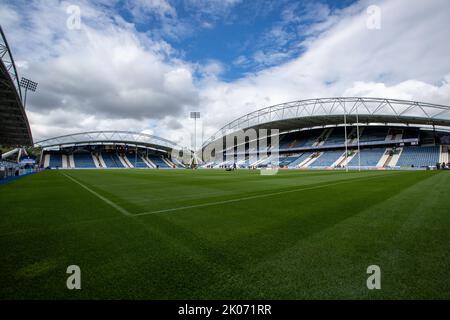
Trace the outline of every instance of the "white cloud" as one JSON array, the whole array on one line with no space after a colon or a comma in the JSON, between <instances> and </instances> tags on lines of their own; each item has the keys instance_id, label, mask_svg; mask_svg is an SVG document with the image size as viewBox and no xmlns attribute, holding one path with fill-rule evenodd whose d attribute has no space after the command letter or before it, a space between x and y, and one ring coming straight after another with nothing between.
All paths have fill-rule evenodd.
<instances>
[{"instance_id":1,"label":"white cloud","mask_svg":"<svg viewBox=\"0 0 450 320\"><path fill-rule=\"evenodd\" d=\"M198 95L193 79L194 66L179 59L172 55L174 51L166 42L152 40L137 33L133 27L117 17L85 3L79 3L82 14L82 30L68 30L64 21L68 18L65 9L66 4L50 0L23 13L27 19L10 21L5 28L8 35L19 49L13 53L19 61L19 74L29 76L39 83L38 92L29 98L28 110L34 136L37 140L54 135L94 129L110 129L143 130L150 125L157 127L153 122L186 112L185 108L198 104ZM33 29L35 33L28 38L26 34L28 29ZM14 12L19 9L8 5L8 10ZM36 17L46 17L42 22ZM101 15L102 19L97 19L96 15Z\"/></svg>"},{"instance_id":2,"label":"white cloud","mask_svg":"<svg viewBox=\"0 0 450 320\"><path fill-rule=\"evenodd\" d=\"M105 6L96 6L89 2L79 1L82 11L82 31L69 30L65 27L67 2L50 1L35 3L27 11L10 3L0 7L0 17L16 58L20 63L20 74L39 82L38 92L30 97L28 113L35 139L87 130L104 129L119 129L149 132L188 145L192 123L188 118L188 111L201 110L207 136L228 122L244 114L269 105L298 99L347 95L376 96L450 104L450 44L448 40L450 4L447 0L434 0L430 1L410 0L361 1L346 9L331 13L324 8L319 11L324 18L309 28L308 38L301 44L306 50L303 54L277 66L269 67L231 82L220 81L220 75L227 66L214 60L199 64L183 61L174 49L160 38L154 39L136 31L134 25L124 21ZM367 30L365 8L375 2L382 10L382 30ZM285 53L274 46L271 51L264 51L252 57L267 65L279 63ZM150 10L161 10L164 16L174 16L161 2L154 1ZM248 54L233 61L236 65L248 63Z\"/></svg>"},{"instance_id":3,"label":"white cloud","mask_svg":"<svg viewBox=\"0 0 450 320\"><path fill-rule=\"evenodd\" d=\"M369 82L355 82L352 87L345 90L344 95L349 96L381 97L395 99L412 100L429 102L431 101L438 104L449 104L450 100L450 75L449 73L441 83L434 85L420 81L414 80L407 80L391 86L389 86L383 83Z\"/></svg>"},{"instance_id":4,"label":"white cloud","mask_svg":"<svg viewBox=\"0 0 450 320\"><path fill-rule=\"evenodd\" d=\"M266 69L231 83L215 82L201 89L201 95L205 112L208 119L208 134L237 117L266 106L298 99L350 95L367 95L396 97L450 104L448 79L443 82L446 76L450 74L450 44L448 40L450 7L450 3L444 0L422 1L391 0L376 2L382 10L382 30L370 30L366 28L367 15L365 10L373 1L361 1L352 7L337 13L340 18L331 17L333 23L326 31L309 39L304 43L306 50L303 55L284 64Z\"/></svg>"}]
</instances>

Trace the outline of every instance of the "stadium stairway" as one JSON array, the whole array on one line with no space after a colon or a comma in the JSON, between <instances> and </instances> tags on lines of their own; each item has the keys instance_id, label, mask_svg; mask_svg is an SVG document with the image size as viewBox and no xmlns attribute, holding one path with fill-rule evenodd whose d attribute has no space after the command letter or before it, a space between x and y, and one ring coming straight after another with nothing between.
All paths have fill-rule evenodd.
<instances>
[{"instance_id":1,"label":"stadium stairway","mask_svg":"<svg viewBox=\"0 0 450 320\"><path fill-rule=\"evenodd\" d=\"M296 155L294 156L280 157L279 160L279 166L282 167L289 167L289 165L293 162L297 160L300 155Z\"/></svg>"},{"instance_id":2,"label":"stadium stairway","mask_svg":"<svg viewBox=\"0 0 450 320\"><path fill-rule=\"evenodd\" d=\"M403 151L403 148L397 148L397 153L396 153L391 156L389 156L387 162L385 163L385 167L395 167L397 164L400 158Z\"/></svg>"},{"instance_id":3,"label":"stadium stairway","mask_svg":"<svg viewBox=\"0 0 450 320\"><path fill-rule=\"evenodd\" d=\"M66 169L67 167L68 169L68 159L67 155L63 154L62 155L62 168Z\"/></svg>"},{"instance_id":4,"label":"stadium stairway","mask_svg":"<svg viewBox=\"0 0 450 320\"><path fill-rule=\"evenodd\" d=\"M351 131L348 136L351 137L354 135L354 139L350 138L347 139L347 143L348 145L357 144L358 138L358 130L359 132L359 137L360 139L362 135L365 128L360 126L359 128L353 127Z\"/></svg>"},{"instance_id":5,"label":"stadium stairway","mask_svg":"<svg viewBox=\"0 0 450 320\"><path fill-rule=\"evenodd\" d=\"M95 166L97 168L102 168L102 165L100 163L96 153L91 153L92 158Z\"/></svg>"},{"instance_id":6,"label":"stadium stairway","mask_svg":"<svg viewBox=\"0 0 450 320\"><path fill-rule=\"evenodd\" d=\"M148 164L144 160L143 156L139 155L139 152L137 156L138 157L133 157L132 162L134 167L137 168L149 168Z\"/></svg>"},{"instance_id":7,"label":"stadium stairway","mask_svg":"<svg viewBox=\"0 0 450 320\"><path fill-rule=\"evenodd\" d=\"M346 155L344 150L344 153L330 166L334 167L341 166L346 166L355 156L359 152L349 150L347 153L347 158Z\"/></svg>"},{"instance_id":8,"label":"stadium stairway","mask_svg":"<svg viewBox=\"0 0 450 320\"><path fill-rule=\"evenodd\" d=\"M321 134L317 137L316 141L311 145L315 147L323 145L328 138L332 132L334 128L326 128L328 129L324 129Z\"/></svg>"},{"instance_id":9,"label":"stadium stairway","mask_svg":"<svg viewBox=\"0 0 450 320\"><path fill-rule=\"evenodd\" d=\"M101 153L98 153L97 155L99 162L102 167L103 168L107 168L107 166L105 162Z\"/></svg>"},{"instance_id":10,"label":"stadium stairway","mask_svg":"<svg viewBox=\"0 0 450 320\"><path fill-rule=\"evenodd\" d=\"M177 167L170 161L171 160L165 157L162 158L165 163L171 168Z\"/></svg>"},{"instance_id":11,"label":"stadium stairway","mask_svg":"<svg viewBox=\"0 0 450 320\"><path fill-rule=\"evenodd\" d=\"M310 157L312 153L311 152L307 152L299 155L296 160L295 160L288 165L289 168L295 168L300 167L300 164Z\"/></svg>"},{"instance_id":12,"label":"stadium stairway","mask_svg":"<svg viewBox=\"0 0 450 320\"><path fill-rule=\"evenodd\" d=\"M338 158L340 158L344 151L340 150L336 150L338 151L326 151L321 153L321 155L309 166L318 167L330 167L336 162Z\"/></svg>"},{"instance_id":13,"label":"stadium stairway","mask_svg":"<svg viewBox=\"0 0 450 320\"><path fill-rule=\"evenodd\" d=\"M301 168L307 168L313 164L323 153L321 152L317 153L313 153L303 162L298 166Z\"/></svg>"},{"instance_id":14,"label":"stadium stairway","mask_svg":"<svg viewBox=\"0 0 450 320\"><path fill-rule=\"evenodd\" d=\"M400 134L399 132L398 134L394 136L394 140L401 140L403 136L403 129Z\"/></svg>"},{"instance_id":15,"label":"stadium stairway","mask_svg":"<svg viewBox=\"0 0 450 320\"><path fill-rule=\"evenodd\" d=\"M344 142L344 128L342 127L337 127L333 128L329 128L328 132L325 135L322 142L323 143L319 143L318 146L326 145L330 145L343 144Z\"/></svg>"},{"instance_id":16,"label":"stadium stairway","mask_svg":"<svg viewBox=\"0 0 450 320\"><path fill-rule=\"evenodd\" d=\"M126 154L124 154L123 153L122 158L124 161L126 165L126 167L133 168L134 168L134 166Z\"/></svg>"},{"instance_id":17,"label":"stadium stairway","mask_svg":"<svg viewBox=\"0 0 450 320\"><path fill-rule=\"evenodd\" d=\"M121 160L120 162L120 157L115 153L102 153L101 156L105 164L105 167L108 168L125 168Z\"/></svg>"},{"instance_id":18,"label":"stadium stairway","mask_svg":"<svg viewBox=\"0 0 450 320\"><path fill-rule=\"evenodd\" d=\"M70 168L75 168L75 163L74 159L73 154L70 154L68 157L69 164Z\"/></svg>"},{"instance_id":19,"label":"stadium stairway","mask_svg":"<svg viewBox=\"0 0 450 320\"><path fill-rule=\"evenodd\" d=\"M391 129L388 131L388 135L387 135L385 140L387 141L394 140L401 140L403 136L403 130L401 129Z\"/></svg>"},{"instance_id":20,"label":"stadium stairway","mask_svg":"<svg viewBox=\"0 0 450 320\"><path fill-rule=\"evenodd\" d=\"M134 153L126 155L125 156L125 157L130 168L147 168L148 166L146 164L139 155L138 153L137 157Z\"/></svg>"},{"instance_id":21,"label":"stadium stairway","mask_svg":"<svg viewBox=\"0 0 450 320\"><path fill-rule=\"evenodd\" d=\"M389 154L392 149L390 148L386 148L383 154L379 160L376 166L377 167L385 167L390 156Z\"/></svg>"},{"instance_id":22,"label":"stadium stairway","mask_svg":"<svg viewBox=\"0 0 450 320\"><path fill-rule=\"evenodd\" d=\"M390 130L389 130L387 135L385 139L385 141L389 141L393 140L393 136Z\"/></svg>"},{"instance_id":23,"label":"stadium stairway","mask_svg":"<svg viewBox=\"0 0 450 320\"><path fill-rule=\"evenodd\" d=\"M153 168L153 167L148 160L147 156L145 155L141 155L141 157L142 161L146 164L148 168Z\"/></svg>"},{"instance_id":24,"label":"stadium stairway","mask_svg":"<svg viewBox=\"0 0 450 320\"><path fill-rule=\"evenodd\" d=\"M151 160L151 158L150 160L146 154L145 158L151 169L152 168L156 168L156 166Z\"/></svg>"},{"instance_id":25,"label":"stadium stairway","mask_svg":"<svg viewBox=\"0 0 450 320\"><path fill-rule=\"evenodd\" d=\"M124 168L128 168L131 166L129 166L127 161L124 159L124 155L122 154L118 154L118 158L120 162Z\"/></svg>"},{"instance_id":26,"label":"stadium stairway","mask_svg":"<svg viewBox=\"0 0 450 320\"><path fill-rule=\"evenodd\" d=\"M50 154L45 154L44 157L44 168L46 168L50 166Z\"/></svg>"},{"instance_id":27,"label":"stadium stairway","mask_svg":"<svg viewBox=\"0 0 450 320\"><path fill-rule=\"evenodd\" d=\"M442 145L440 149L440 153L439 160L440 163L449 163L449 146L447 145Z\"/></svg>"}]
</instances>

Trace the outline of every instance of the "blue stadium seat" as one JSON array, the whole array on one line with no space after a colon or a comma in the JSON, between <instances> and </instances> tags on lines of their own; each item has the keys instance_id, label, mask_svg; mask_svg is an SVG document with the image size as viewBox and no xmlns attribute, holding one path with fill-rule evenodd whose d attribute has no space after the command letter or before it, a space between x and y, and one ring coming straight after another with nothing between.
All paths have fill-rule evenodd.
<instances>
[{"instance_id":1,"label":"blue stadium seat","mask_svg":"<svg viewBox=\"0 0 450 320\"><path fill-rule=\"evenodd\" d=\"M333 130L326 140L323 145L336 145L340 144L341 145L345 143L345 138L344 140L345 134L345 129L342 127L336 127L338 128L334 128ZM349 132L351 131L347 130L347 134L349 134Z\"/></svg>"},{"instance_id":2,"label":"blue stadium seat","mask_svg":"<svg viewBox=\"0 0 450 320\"><path fill-rule=\"evenodd\" d=\"M134 152L128 155L127 156L127 157L131 164L136 168L149 168L146 163L142 160L141 156L138 154L136 158L136 154Z\"/></svg>"},{"instance_id":3,"label":"blue stadium seat","mask_svg":"<svg viewBox=\"0 0 450 320\"><path fill-rule=\"evenodd\" d=\"M302 163L304 161L314 153L311 152L306 152L297 157L297 159L290 163L289 166L290 167L295 167Z\"/></svg>"},{"instance_id":4,"label":"blue stadium seat","mask_svg":"<svg viewBox=\"0 0 450 320\"><path fill-rule=\"evenodd\" d=\"M111 153L103 152L101 154L104 161L108 169L109 168L122 168L124 167L122 163L119 159L117 155L115 153Z\"/></svg>"},{"instance_id":5,"label":"blue stadium seat","mask_svg":"<svg viewBox=\"0 0 450 320\"><path fill-rule=\"evenodd\" d=\"M318 159L313 162L312 161L311 167L328 167L330 166L339 159L339 157L345 152L342 150L339 150L335 151L325 151Z\"/></svg>"},{"instance_id":6,"label":"blue stadium seat","mask_svg":"<svg viewBox=\"0 0 450 320\"><path fill-rule=\"evenodd\" d=\"M376 166L383 155L386 149L386 148L382 147L384 148L361 149L360 152L361 166ZM357 153L349 163L348 166L358 166L359 161L359 157Z\"/></svg>"},{"instance_id":7,"label":"blue stadium seat","mask_svg":"<svg viewBox=\"0 0 450 320\"><path fill-rule=\"evenodd\" d=\"M158 168L170 168L160 156L153 155L149 155L148 158L156 165L160 167Z\"/></svg>"},{"instance_id":8,"label":"blue stadium seat","mask_svg":"<svg viewBox=\"0 0 450 320\"><path fill-rule=\"evenodd\" d=\"M55 167L61 168L62 166L62 154L56 153L50 153L50 159L49 166L53 168L57 168Z\"/></svg>"},{"instance_id":9,"label":"blue stadium seat","mask_svg":"<svg viewBox=\"0 0 450 320\"><path fill-rule=\"evenodd\" d=\"M419 167L434 166L439 161L440 151L440 146L429 146L425 147L415 146L408 146L403 148L403 150L397 163L397 167L398 166L412 167L410 166Z\"/></svg>"},{"instance_id":10,"label":"blue stadium seat","mask_svg":"<svg viewBox=\"0 0 450 320\"><path fill-rule=\"evenodd\" d=\"M381 141L385 141L386 138L388 133L388 128L384 127L378 127L374 126L376 127L365 127L360 137L360 142L370 142Z\"/></svg>"},{"instance_id":11,"label":"blue stadium seat","mask_svg":"<svg viewBox=\"0 0 450 320\"><path fill-rule=\"evenodd\" d=\"M287 166L291 163L295 161L299 157L297 154L296 156L282 157L279 158L279 166Z\"/></svg>"},{"instance_id":12,"label":"blue stadium seat","mask_svg":"<svg viewBox=\"0 0 450 320\"><path fill-rule=\"evenodd\" d=\"M73 155L76 169L77 168L96 168L91 153L84 152L82 153L74 153Z\"/></svg>"}]
</instances>

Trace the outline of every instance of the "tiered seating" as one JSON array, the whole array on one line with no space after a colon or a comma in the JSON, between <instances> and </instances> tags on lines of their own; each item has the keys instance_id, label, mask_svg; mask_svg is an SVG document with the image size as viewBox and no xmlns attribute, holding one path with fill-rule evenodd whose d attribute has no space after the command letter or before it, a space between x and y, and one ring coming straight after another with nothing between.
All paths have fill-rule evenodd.
<instances>
[{"instance_id":1,"label":"tiered seating","mask_svg":"<svg viewBox=\"0 0 450 320\"><path fill-rule=\"evenodd\" d=\"M383 155L386 149L384 148L373 148L371 149L361 149L360 152L360 159L361 166L376 166ZM359 161L359 157L357 153L348 164L348 166L358 166Z\"/></svg>"},{"instance_id":2,"label":"tiered seating","mask_svg":"<svg viewBox=\"0 0 450 320\"><path fill-rule=\"evenodd\" d=\"M323 129L319 129L321 130L314 130L303 132L302 131L302 136L301 140L297 143L296 143L295 147L298 148L305 147L309 147L313 145L317 140L323 131Z\"/></svg>"},{"instance_id":3,"label":"tiered seating","mask_svg":"<svg viewBox=\"0 0 450 320\"><path fill-rule=\"evenodd\" d=\"M293 148L295 145L297 141L295 140L299 139L299 133L297 132L293 133L289 133L282 136L281 137L279 143L279 149L286 149Z\"/></svg>"},{"instance_id":4,"label":"tiered seating","mask_svg":"<svg viewBox=\"0 0 450 320\"><path fill-rule=\"evenodd\" d=\"M438 161L439 163L440 147L438 146L430 146L426 147L412 146L407 146L409 147L404 147L399 160L397 163L397 166L405 166L410 167L412 166L417 167L434 166Z\"/></svg>"},{"instance_id":5,"label":"tiered seating","mask_svg":"<svg viewBox=\"0 0 450 320\"><path fill-rule=\"evenodd\" d=\"M135 152L131 154L126 156L132 165L136 168L148 168L147 164L146 164L138 154L136 158Z\"/></svg>"},{"instance_id":6,"label":"tiered seating","mask_svg":"<svg viewBox=\"0 0 450 320\"><path fill-rule=\"evenodd\" d=\"M104 161L108 169L109 168L121 168L125 167L123 165L116 154L112 153L108 153L102 152L101 154Z\"/></svg>"},{"instance_id":7,"label":"tiered seating","mask_svg":"<svg viewBox=\"0 0 450 320\"><path fill-rule=\"evenodd\" d=\"M53 168L57 168L55 167L61 168L62 166L62 155L60 154L55 153L51 153L50 155L50 159L49 166Z\"/></svg>"},{"instance_id":8,"label":"tiered seating","mask_svg":"<svg viewBox=\"0 0 450 320\"><path fill-rule=\"evenodd\" d=\"M92 158L92 157L91 153L74 153L73 155L76 169L77 168L96 168L96 167Z\"/></svg>"},{"instance_id":9,"label":"tiered seating","mask_svg":"<svg viewBox=\"0 0 450 320\"><path fill-rule=\"evenodd\" d=\"M338 128L334 128L330 135L326 140L323 145L331 145L344 144L345 142L344 138L345 136L345 129L341 127L336 127Z\"/></svg>"},{"instance_id":10,"label":"tiered seating","mask_svg":"<svg viewBox=\"0 0 450 320\"><path fill-rule=\"evenodd\" d=\"M381 141L385 141L388 131L389 130L385 127L372 127L368 126L370 127L365 127L363 132L360 138L360 142L368 142Z\"/></svg>"},{"instance_id":11,"label":"tiered seating","mask_svg":"<svg viewBox=\"0 0 450 320\"><path fill-rule=\"evenodd\" d=\"M307 159L309 157L312 155L312 152L306 152L297 157L297 159L289 164L289 168L290 167L292 168L297 166Z\"/></svg>"},{"instance_id":12,"label":"tiered seating","mask_svg":"<svg viewBox=\"0 0 450 320\"><path fill-rule=\"evenodd\" d=\"M415 128L406 128L403 132L403 139L414 139L419 138L419 129Z\"/></svg>"},{"instance_id":13,"label":"tiered seating","mask_svg":"<svg viewBox=\"0 0 450 320\"><path fill-rule=\"evenodd\" d=\"M313 162L311 166L314 167L328 167L338 160L338 158L342 155L344 151L343 150L339 150L337 151L327 151L322 154L318 159Z\"/></svg>"},{"instance_id":14,"label":"tiered seating","mask_svg":"<svg viewBox=\"0 0 450 320\"><path fill-rule=\"evenodd\" d=\"M156 165L160 167L158 168L170 168L160 156L153 155L149 155L148 158Z\"/></svg>"},{"instance_id":15,"label":"tiered seating","mask_svg":"<svg viewBox=\"0 0 450 320\"><path fill-rule=\"evenodd\" d=\"M271 164L275 164L275 163L277 160L275 156L271 155L267 157L258 164L258 166L263 166Z\"/></svg>"},{"instance_id":16,"label":"tiered seating","mask_svg":"<svg viewBox=\"0 0 450 320\"><path fill-rule=\"evenodd\" d=\"M279 166L287 166L298 158L298 155L294 156L290 156L281 158L280 156L279 162Z\"/></svg>"}]
</instances>

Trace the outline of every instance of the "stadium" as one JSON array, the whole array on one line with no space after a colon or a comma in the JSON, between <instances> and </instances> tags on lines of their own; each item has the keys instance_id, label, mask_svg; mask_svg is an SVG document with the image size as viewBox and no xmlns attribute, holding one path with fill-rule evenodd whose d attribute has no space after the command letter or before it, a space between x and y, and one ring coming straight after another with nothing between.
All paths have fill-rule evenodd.
<instances>
[{"instance_id":1,"label":"stadium","mask_svg":"<svg viewBox=\"0 0 450 320\"><path fill-rule=\"evenodd\" d=\"M118 130L78 132L35 142L32 137L19 78L9 46L2 31L1 57L0 142L2 149L0 200L1 207L0 230L2 261L0 265L0 299L450 299L448 271L449 262L448 251L450 218L448 196L449 180L450 107L423 102L363 97L342 97L301 100L263 108L233 120L204 142L200 150L188 150L198 155L187 161L174 156L187 148L164 138L137 132ZM382 290L367 290L368 266L378 265L382 271ZM82 273L81 290L71 290L67 284L68 266L78 266ZM234 139L237 131L255 129L256 137L240 141ZM283 170L269 176L259 174L269 167ZM260 136L261 129L269 131L269 137ZM230 136L233 142L230 148L226 141Z\"/></svg>"},{"instance_id":2,"label":"stadium","mask_svg":"<svg viewBox=\"0 0 450 320\"><path fill-rule=\"evenodd\" d=\"M65 169L86 168L176 168L183 167L183 164L175 159L176 164L171 161L169 157L176 150L181 151L183 148L168 140L158 137L142 133L115 131L100 131L96 132L88 132L52 138L37 142L36 145L42 149L40 162L43 167L48 168L61 168Z\"/></svg>"},{"instance_id":3,"label":"stadium","mask_svg":"<svg viewBox=\"0 0 450 320\"><path fill-rule=\"evenodd\" d=\"M237 119L226 125L204 143L201 151L218 146L214 152L214 160L207 158L203 151L201 168L214 168L231 167L235 164L241 168L274 166L287 169L394 169L425 169L446 167L449 162L450 126L450 108L446 106L410 101L374 98L351 97L304 100L264 108ZM184 149L174 143L165 139L140 133L113 131L100 131L73 134L39 141L34 145L42 150L39 163L41 167L70 169L81 168L147 168L185 168L191 162L183 163L177 156L172 159L172 154ZM226 142L237 130L252 130L256 131L277 129L277 146L269 143L263 151L259 146L260 138L256 137L253 141L235 143L227 149ZM274 141L274 134L269 139ZM243 149L237 153L238 147ZM251 148L252 142L256 147Z\"/></svg>"},{"instance_id":4,"label":"stadium","mask_svg":"<svg viewBox=\"0 0 450 320\"><path fill-rule=\"evenodd\" d=\"M264 108L239 118L226 125L208 140L204 148L219 141L214 160L206 165L212 167L230 166L233 162L243 167L254 166L266 166L270 164L285 168L354 168L428 168L448 165L450 136L450 108L446 106L410 101L374 98L349 97L351 98L334 98L297 101ZM274 146L269 143L264 151L257 147L250 148L250 142L240 144L242 151L238 154L237 149L240 145L234 144L227 149L225 141L236 131L251 129L257 131L261 129L269 130L276 129L280 131L276 148L276 158L270 156L270 152ZM260 150L269 153L266 157L259 157ZM256 161L248 162L252 154ZM254 141L254 145L259 145L259 141Z\"/></svg>"}]
</instances>

